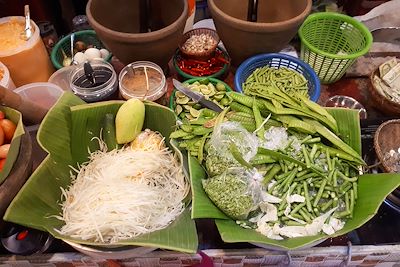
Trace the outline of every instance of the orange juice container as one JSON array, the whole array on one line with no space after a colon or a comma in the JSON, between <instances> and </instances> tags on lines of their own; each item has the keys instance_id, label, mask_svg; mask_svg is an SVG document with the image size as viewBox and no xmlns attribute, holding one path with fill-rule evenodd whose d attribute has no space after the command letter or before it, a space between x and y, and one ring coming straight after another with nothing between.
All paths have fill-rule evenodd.
<instances>
[{"instance_id":1,"label":"orange juice container","mask_svg":"<svg viewBox=\"0 0 400 267\"><path fill-rule=\"evenodd\" d=\"M42 40L40 36L40 31L37 25L31 20L31 24L34 31L30 39L26 41L20 35L25 29L25 17L13 17L6 17L0 18L0 60L8 69L13 81L17 87L34 82L47 82L54 71L53 67Z\"/></svg>"}]
</instances>

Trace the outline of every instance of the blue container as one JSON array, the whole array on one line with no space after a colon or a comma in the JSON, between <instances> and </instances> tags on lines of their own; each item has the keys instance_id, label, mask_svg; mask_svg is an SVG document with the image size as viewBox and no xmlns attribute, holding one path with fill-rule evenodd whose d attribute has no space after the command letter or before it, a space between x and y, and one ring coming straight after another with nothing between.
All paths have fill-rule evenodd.
<instances>
[{"instance_id":1,"label":"blue container","mask_svg":"<svg viewBox=\"0 0 400 267\"><path fill-rule=\"evenodd\" d=\"M320 81L318 77L312 68L306 63L297 58L285 54L275 53L269 53L267 54L260 54L252 57L246 60L241 64L237 70L235 75L234 82L235 90L239 92L243 92L242 85L246 80L256 69L261 67L268 66L275 68L285 67L296 71L303 75L307 79L308 83L308 93L311 101L317 102L319 98L321 89L320 86Z\"/></svg>"}]
</instances>

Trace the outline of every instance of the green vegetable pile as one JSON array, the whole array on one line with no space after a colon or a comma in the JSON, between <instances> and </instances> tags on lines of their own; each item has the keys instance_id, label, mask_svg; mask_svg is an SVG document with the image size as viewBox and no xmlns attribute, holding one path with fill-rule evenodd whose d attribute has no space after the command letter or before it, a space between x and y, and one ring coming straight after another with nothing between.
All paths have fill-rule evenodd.
<instances>
[{"instance_id":1,"label":"green vegetable pile","mask_svg":"<svg viewBox=\"0 0 400 267\"><path fill-rule=\"evenodd\" d=\"M299 94L304 96L308 96L308 82L303 75L296 71L288 68L282 67L277 69L268 66L264 66L264 67L256 69L246 80L242 85L244 93L247 94L250 92L257 92L261 93L269 88L277 88L291 95Z\"/></svg>"},{"instance_id":2,"label":"green vegetable pile","mask_svg":"<svg viewBox=\"0 0 400 267\"><path fill-rule=\"evenodd\" d=\"M190 155L197 158L201 163L205 158L205 145L209 139L215 125L218 113L212 110L203 107L199 104L192 101L186 96L179 92L175 92L175 112L181 120L182 124L179 125L177 130L171 134L170 138L179 139L179 147L189 151ZM184 83L188 88L196 92L204 95L206 99L214 102L222 108L228 107L231 101L227 94L227 90L231 90L221 82L214 83L215 85L206 78L191 84Z\"/></svg>"},{"instance_id":3,"label":"green vegetable pile","mask_svg":"<svg viewBox=\"0 0 400 267\"><path fill-rule=\"evenodd\" d=\"M191 84L185 83L184 84L187 88L193 91L204 95L206 99L211 101L220 106L222 109L229 105L230 101L226 94L227 89L223 83L219 82L214 85L214 84L207 79L202 79L204 80L197 81ZM188 97L182 93L178 91L175 94L175 112L181 120L182 119L195 120L202 114L200 113L203 108L201 105L193 101Z\"/></svg>"},{"instance_id":4,"label":"green vegetable pile","mask_svg":"<svg viewBox=\"0 0 400 267\"><path fill-rule=\"evenodd\" d=\"M339 131L337 122L328 111L308 99L303 92L296 90L282 91L279 86L288 87L288 83L278 85L275 80L281 76L269 69L260 69L258 73L276 78L269 84L259 80L261 76L252 75L244 85L247 96L234 92L226 92L231 104L221 114L205 117L213 111L204 110L197 120L202 120L204 125L196 126L198 122L194 121L181 125L180 129L171 134L171 138L181 138L180 146L188 149L191 155L197 156L200 162L204 161L210 179L203 181L203 186L210 199L227 215L234 219L243 218L242 206L225 203L230 201L234 202L241 198L249 195L238 193L237 187L242 178L227 174L231 168L242 168L248 171L255 170L264 177L259 183L265 194L280 200L276 205L278 220L271 223L270 227L277 223L282 226L287 226L311 224L315 219L334 209L333 217L339 219L351 218L358 195L357 183L361 165L365 164L358 152L348 145L337 135ZM257 154L249 160L245 160L242 151L237 148L238 142L232 142L230 151L231 157L220 158L208 141L216 126L226 121L236 121L248 131L255 134L259 141ZM240 225L257 229L257 223L249 221L250 215ZM188 127L203 127L204 135L198 136ZM286 136L283 143L274 140L282 129ZM222 188L223 179L229 179L229 183L236 186ZM302 201L287 202L292 195L297 195ZM293 83L302 84L301 77L292 76ZM287 74L287 70L281 70L282 75ZM257 214L257 209L250 214Z\"/></svg>"},{"instance_id":5,"label":"green vegetable pile","mask_svg":"<svg viewBox=\"0 0 400 267\"><path fill-rule=\"evenodd\" d=\"M228 172L203 180L203 186L205 191L209 197L225 214L234 219L242 220L247 218L250 212L254 206L254 201L251 195L248 191L248 185L246 180L239 176L241 174L235 173L230 173Z\"/></svg>"},{"instance_id":6,"label":"green vegetable pile","mask_svg":"<svg viewBox=\"0 0 400 267\"><path fill-rule=\"evenodd\" d=\"M359 173L359 166L365 164L359 154L339 138L335 133L338 129L336 120L323 108L300 95L291 96L278 89L268 89L263 94L250 92L251 96L246 96L233 92L228 94L233 100L230 106L233 112L227 114L228 119L240 122L247 129L251 131L258 129L257 134L260 140L265 140L266 132L273 126L280 126L288 129L290 138L287 146L276 151L260 147L256 156L250 161L251 165L265 171L263 185L268 188L268 193L283 199L278 208L278 214L281 220L290 220L282 215L287 205L285 200L286 196L296 193L305 197L306 202L293 205L291 215L307 222L319 216L330 208L337 207L335 218L351 217L357 195L357 181ZM299 147L296 151L292 145L296 139ZM266 120L269 115L270 119Z\"/></svg>"}]
</instances>

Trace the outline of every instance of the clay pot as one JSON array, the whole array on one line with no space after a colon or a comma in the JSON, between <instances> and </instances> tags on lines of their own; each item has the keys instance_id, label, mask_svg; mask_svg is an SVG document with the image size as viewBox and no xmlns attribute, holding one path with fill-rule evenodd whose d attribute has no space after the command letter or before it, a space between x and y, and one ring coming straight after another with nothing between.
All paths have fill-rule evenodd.
<instances>
[{"instance_id":1,"label":"clay pot","mask_svg":"<svg viewBox=\"0 0 400 267\"><path fill-rule=\"evenodd\" d=\"M289 43L311 10L312 4L312 0L259 0L257 16L257 21L253 22L247 21L248 5L249 1L241 0L208 0L208 5L210 10L218 33L232 59L232 65L237 66L246 59L256 54L265 53L278 52Z\"/></svg>"},{"instance_id":2,"label":"clay pot","mask_svg":"<svg viewBox=\"0 0 400 267\"><path fill-rule=\"evenodd\" d=\"M124 64L128 64L135 61L144 60L151 61L165 68L177 47L182 36L188 13L187 0L151 0L151 13L142 7L145 1L137 0L89 0L86 8L86 12L89 22L104 45ZM151 33L146 31L149 26L151 29Z\"/></svg>"}]
</instances>

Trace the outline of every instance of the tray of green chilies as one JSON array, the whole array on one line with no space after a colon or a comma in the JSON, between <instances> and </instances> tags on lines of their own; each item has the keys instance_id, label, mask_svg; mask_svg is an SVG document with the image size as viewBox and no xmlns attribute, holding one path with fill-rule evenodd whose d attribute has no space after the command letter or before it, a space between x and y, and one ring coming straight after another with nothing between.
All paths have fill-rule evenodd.
<instances>
[{"instance_id":1,"label":"tray of green chilies","mask_svg":"<svg viewBox=\"0 0 400 267\"><path fill-rule=\"evenodd\" d=\"M238 121L249 131L253 132L264 121L265 130L272 126L284 126L292 130L301 131L305 141L312 141L308 151L302 151L308 156L316 151L329 151L332 157L330 163L337 160L339 164L327 166L330 171L340 167L340 162L347 162L353 167L353 176L343 175L347 171L339 169L341 177L336 182L337 190L332 189L331 182L323 182L325 187L335 192L337 197L345 196L346 207L339 216L345 220L344 227L330 235L319 233L311 236L286 238L279 240L268 238L250 227L246 229L239 225L241 223L229 217L210 200L203 187L203 181L209 178L205 169L200 163L198 157L201 153L200 162L204 164L207 158L208 142L213 134L193 137L189 132L187 136L180 136L181 147L186 148L190 146L189 166L192 184L193 200L192 218L210 218L214 219L223 240L228 243L239 242L249 242L265 247L288 250L314 245L329 237L339 236L358 228L372 218L387 195L400 185L400 175L392 174L364 174L355 179L359 174L354 172L364 165L361 155L360 127L358 113L352 110L335 108L331 109L324 109L303 98L298 99L280 92L275 92L263 97L256 95L249 97L232 92L229 94L232 100L230 107L231 111L226 110L222 113L213 117L209 117L209 123L202 127L214 128L225 120ZM300 166L312 173L324 175L325 173L306 160L300 162L286 156L282 153L265 149L259 149L257 156L258 162L274 162L279 161ZM320 202L314 198L326 193L322 190L312 198L312 208L320 208ZM277 173L270 177L266 174L264 178L270 179L283 174ZM326 206L334 204L333 200L322 203ZM196 127L194 122L192 126L189 121L183 121L187 126ZM243 164L256 165L254 160ZM197 145L198 152L193 154L193 148ZM327 173L324 178L333 180ZM345 178L351 186L344 184ZM253 108L253 100L258 104ZM336 180L339 173L335 173ZM264 119L271 115L269 120ZM325 211L329 208L325 207Z\"/></svg>"}]
</instances>

